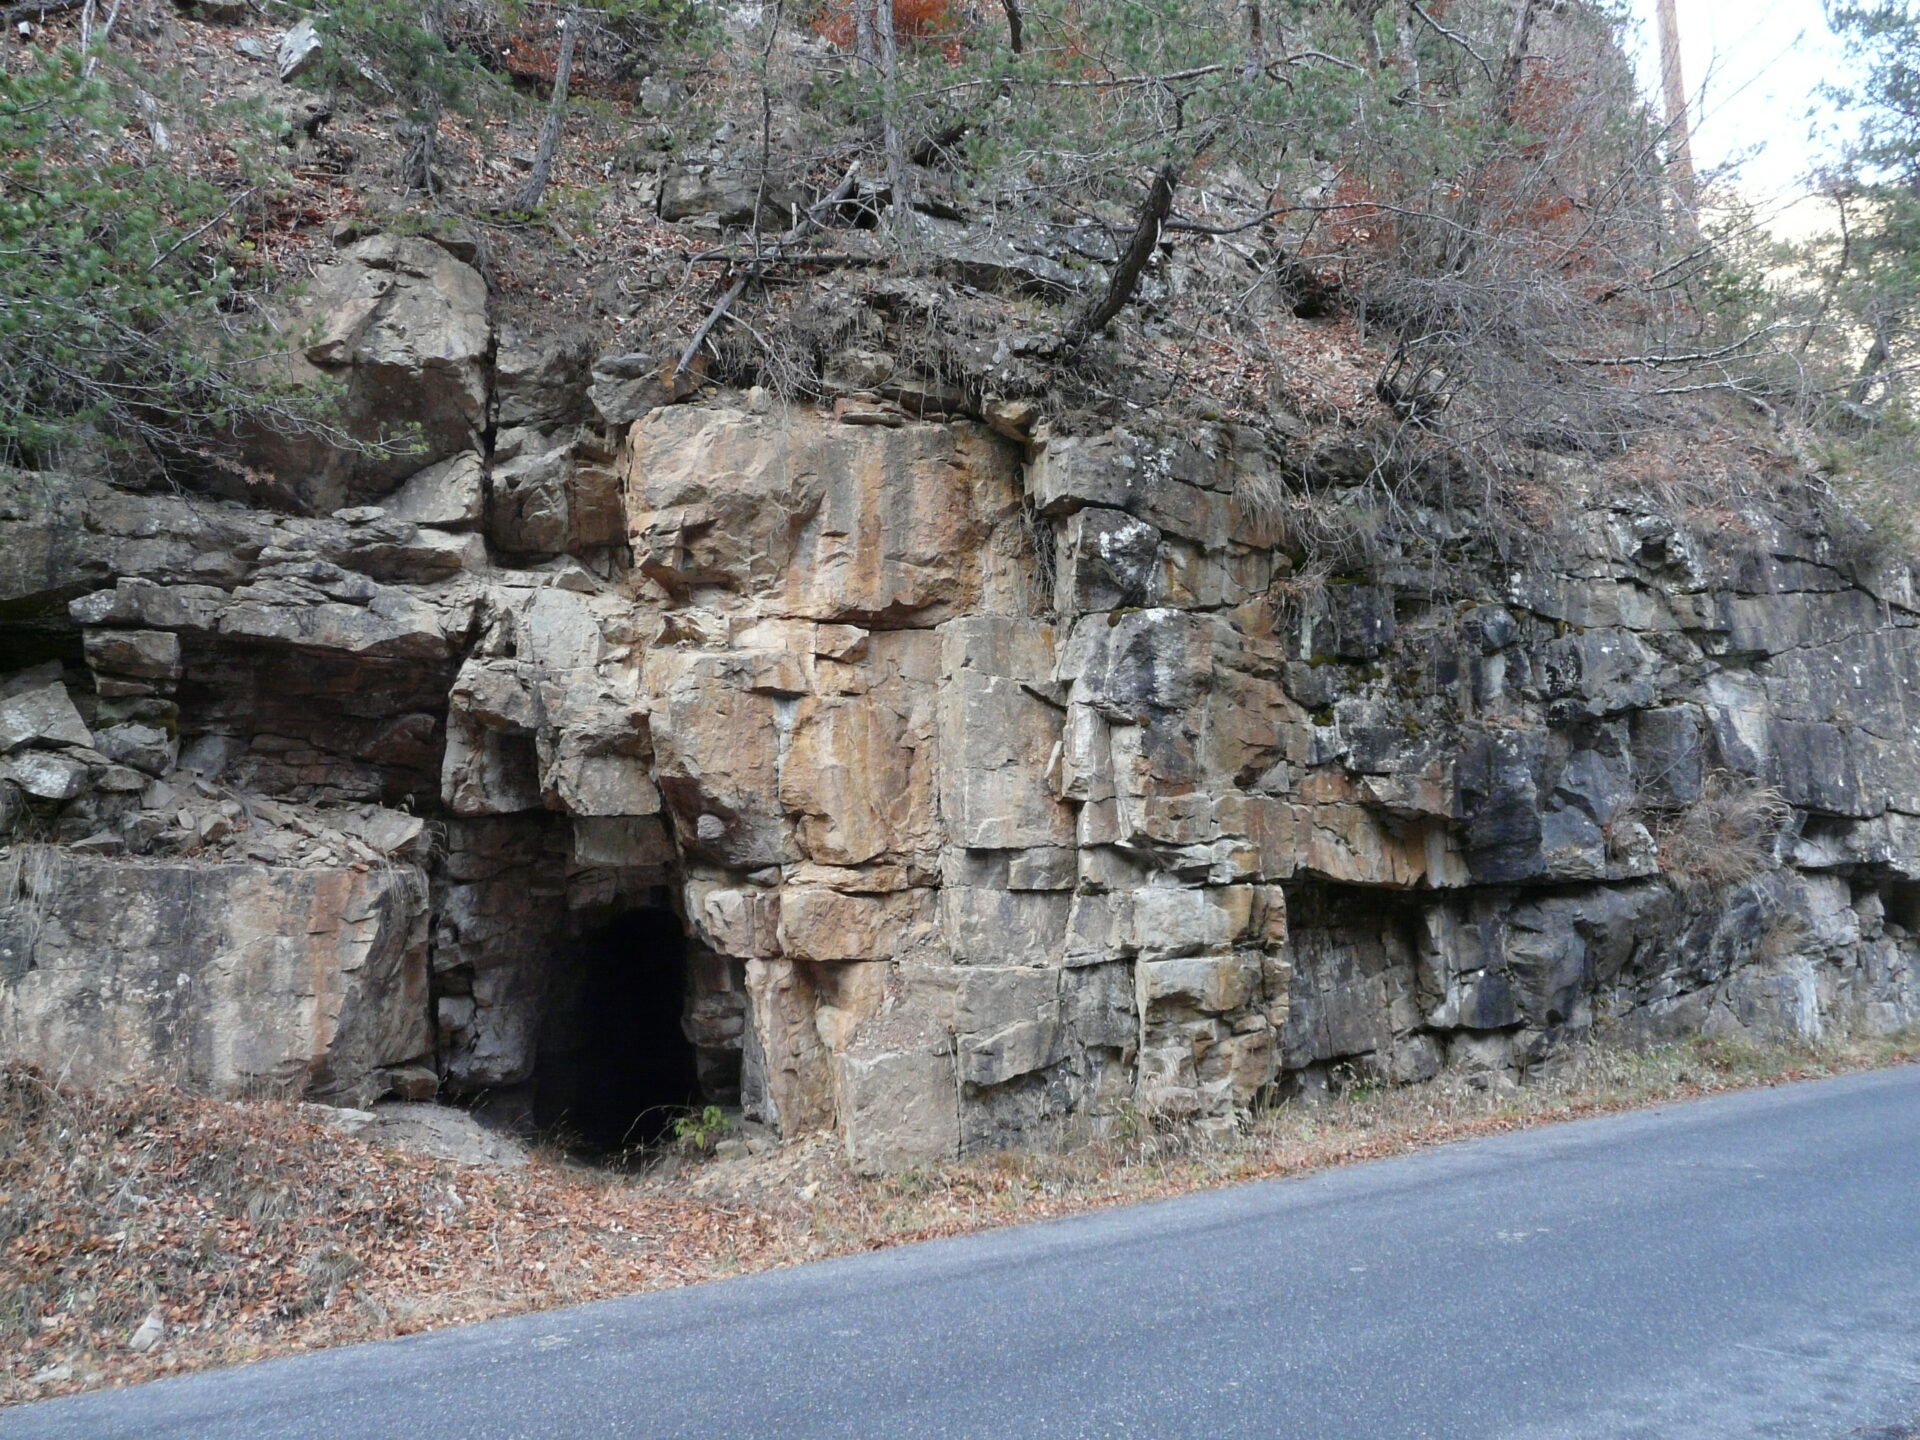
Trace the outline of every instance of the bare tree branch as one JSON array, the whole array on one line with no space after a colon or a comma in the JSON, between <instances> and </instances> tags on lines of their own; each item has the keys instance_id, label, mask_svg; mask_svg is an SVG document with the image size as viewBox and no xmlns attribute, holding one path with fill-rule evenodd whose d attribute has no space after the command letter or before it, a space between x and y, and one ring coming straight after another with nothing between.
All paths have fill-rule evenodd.
<instances>
[{"instance_id":1,"label":"bare tree branch","mask_svg":"<svg viewBox=\"0 0 1920 1440\"><path fill-rule=\"evenodd\" d=\"M1571 356L1563 358L1572 363L1589 366L1658 368L1673 365L1686 365L1712 363L1736 357L1750 346L1767 336L1792 327L1788 321L1774 321L1756 328L1726 345L1707 351L1671 354L1650 354L1602 357Z\"/></svg>"},{"instance_id":2,"label":"bare tree branch","mask_svg":"<svg viewBox=\"0 0 1920 1440\"><path fill-rule=\"evenodd\" d=\"M1409 11L1438 34L1463 48L1479 65L1489 83L1493 83L1495 78L1492 66L1466 36L1443 25L1431 15L1415 0L1408 0Z\"/></svg>"},{"instance_id":3,"label":"bare tree branch","mask_svg":"<svg viewBox=\"0 0 1920 1440\"><path fill-rule=\"evenodd\" d=\"M1241 67L1229 64L1210 64L1171 72L1129 74L1086 79L1045 79L1016 77L980 78L958 81L928 92L930 97L990 86L1017 84L1038 88L1102 90L1135 87L1159 87L1221 74L1240 72ZM1329 64L1359 74L1365 73L1361 66L1315 49L1302 49L1278 58L1265 65L1263 71L1269 78L1280 79L1280 71L1307 60Z\"/></svg>"},{"instance_id":4,"label":"bare tree branch","mask_svg":"<svg viewBox=\"0 0 1920 1440\"><path fill-rule=\"evenodd\" d=\"M789 230L776 239L770 252L759 255L735 280L699 326L685 348L672 374L676 380L688 370L699 350L713 330L753 280L760 277L768 266L782 259L784 249L800 240L820 222L820 217L852 195L858 172L857 160L848 170L833 192L807 209Z\"/></svg>"}]
</instances>

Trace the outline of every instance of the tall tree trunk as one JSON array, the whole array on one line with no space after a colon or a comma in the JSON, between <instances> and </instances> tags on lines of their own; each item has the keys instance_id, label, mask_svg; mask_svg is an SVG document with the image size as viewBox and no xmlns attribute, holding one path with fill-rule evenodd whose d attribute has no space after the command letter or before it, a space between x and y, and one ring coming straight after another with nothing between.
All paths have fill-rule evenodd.
<instances>
[{"instance_id":1,"label":"tall tree trunk","mask_svg":"<svg viewBox=\"0 0 1920 1440\"><path fill-rule=\"evenodd\" d=\"M903 224L910 212L908 156L898 117L898 53L893 0L874 0L873 16L877 54L883 82L882 111L882 138L893 214L896 224Z\"/></svg>"},{"instance_id":2,"label":"tall tree trunk","mask_svg":"<svg viewBox=\"0 0 1920 1440\"><path fill-rule=\"evenodd\" d=\"M1697 199L1690 143L1690 130L1677 15L1674 0L1660 0L1657 7L1663 98L1666 123L1666 149L1669 161L1673 199L1683 240L1697 240Z\"/></svg>"},{"instance_id":3,"label":"tall tree trunk","mask_svg":"<svg viewBox=\"0 0 1920 1440\"><path fill-rule=\"evenodd\" d=\"M1245 63L1245 75L1248 80L1254 79L1266 66L1266 48L1263 11L1260 0L1249 0L1247 33L1248 45Z\"/></svg>"},{"instance_id":4,"label":"tall tree trunk","mask_svg":"<svg viewBox=\"0 0 1920 1440\"><path fill-rule=\"evenodd\" d=\"M562 134L567 108L570 77L581 20L579 8L569 10L560 23L562 35L557 59L551 100L531 172L513 207L524 214L538 210L548 184Z\"/></svg>"},{"instance_id":5,"label":"tall tree trunk","mask_svg":"<svg viewBox=\"0 0 1920 1440\"><path fill-rule=\"evenodd\" d=\"M1848 403L1856 407L1864 405L1873 388L1875 380L1891 358L1890 334L1892 317L1882 312L1875 315L1873 325L1873 340L1854 381L1847 392Z\"/></svg>"},{"instance_id":6,"label":"tall tree trunk","mask_svg":"<svg viewBox=\"0 0 1920 1440\"><path fill-rule=\"evenodd\" d=\"M1397 25L1397 58L1401 67L1403 91L1411 101L1418 102L1421 88L1421 73L1418 49L1419 32L1412 5L1407 3L1401 10Z\"/></svg>"},{"instance_id":7,"label":"tall tree trunk","mask_svg":"<svg viewBox=\"0 0 1920 1440\"><path fill-rule=\"evenodd\" d=\"M1002 4L1008 24L1010 50L1015 54L1022 54L1024 50L1024 31L1023 16L1017 0L1002 0Z\"/></svg>"}]
</instances>

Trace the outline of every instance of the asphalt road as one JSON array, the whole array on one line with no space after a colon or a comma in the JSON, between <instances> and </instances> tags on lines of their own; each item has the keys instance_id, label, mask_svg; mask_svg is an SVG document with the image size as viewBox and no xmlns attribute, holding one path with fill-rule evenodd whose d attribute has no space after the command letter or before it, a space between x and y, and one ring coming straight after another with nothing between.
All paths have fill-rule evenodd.
<instances>
[{"instance_id":1,"label":"asphalt road","mask_svg":"<svg viewBox=\"0 0 1920 1440\"><path fill-rule=\"evenodd\" d=\"M658 1294L0 1412L6 1440L125 1436L149 1440L587 1440L644 1437L1240 1437L1387 1440L1391 1437L1782 1437L1838 1440L1920 1420L1920 1068L1787 1087L1459 1145L1413 1157Z\"/></svg>"}]
</instances>

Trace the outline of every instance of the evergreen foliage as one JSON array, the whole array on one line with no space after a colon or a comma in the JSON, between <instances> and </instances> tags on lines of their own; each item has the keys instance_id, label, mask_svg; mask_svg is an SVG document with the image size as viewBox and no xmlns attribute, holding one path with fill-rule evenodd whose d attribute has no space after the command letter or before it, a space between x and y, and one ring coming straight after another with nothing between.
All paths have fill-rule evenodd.
<instances>
[{"instance_id":1,"label":"evergreen foliage","mask_svg":"<svg viewBox=\"0 0 1920 1440\"><path fill-rule=\"evenodd\" d=\"M274 341L239 318L242 286L227 245L239 200L192 173L130 129L134 105L111 71L96 71L78 52L62 49L0 74L0 458L30 462L82 442L134 443L162 456L207 447L245 418L291 427L321 427L327 399L320 391L297 395L273 383Z\"/></svg>"},{"instance_id":2,"label":"evergreen foliage","mask_svg":"<svg viewBox=\"0 0 1920 1440\"><path fill-rule=\"evenodd\" d=\"M1857 86L1828 86L1828 95L1853 113L1858 127L1844 160L1829 182L1829 192L1842 210L1845 232L1830 263L1831 304L1865 352L1843 396L1846 406L1899 404L1920 314L1920 8L1910 0L1836 0L1827 7L1830 23L1862 67L1863 78Z\"/></svg>"}]
</instances>

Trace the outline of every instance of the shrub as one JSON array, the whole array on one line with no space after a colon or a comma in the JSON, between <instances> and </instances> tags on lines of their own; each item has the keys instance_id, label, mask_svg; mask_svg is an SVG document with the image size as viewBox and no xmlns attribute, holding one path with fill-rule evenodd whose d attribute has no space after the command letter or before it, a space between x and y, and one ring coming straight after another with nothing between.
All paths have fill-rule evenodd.
<instances>
[{"instance_id":1,"label":"shrub","mask_svg":"<svg viewBox=\"0 0 1920 1440\"><path fill-rule=\"evenodd\" d=\"M674 1141L686 1152L693 1155L704 1155L710 1153L719 1140L731 1130L732 1122L720 1106L708 1105L700 1109L689 1111L675 1119L673 1126Z\"/></svg>"},{"instance_id":2,"label":"shrub","mask_svg":"<svg viewBox=\"0 0 1920 1440\"><path fill-rule=\"evenodd\" d=\"M249 192L231 196L162 149L134 136L132 97L111 70L95 70L77 51L66 50L36 57L0 80L0 460L35 465L78 443L138 444L163 457L188 449L207 450L242 417L265 418L276 428L321 428L329 397L318 392L302 398L276 387L271 377L276 348L262 327L248 324L231 242L236 216Z\"/></svg>"}]
</instances>

